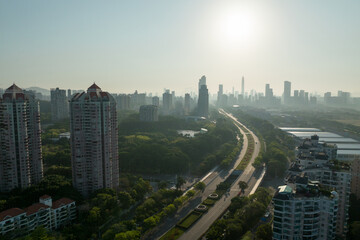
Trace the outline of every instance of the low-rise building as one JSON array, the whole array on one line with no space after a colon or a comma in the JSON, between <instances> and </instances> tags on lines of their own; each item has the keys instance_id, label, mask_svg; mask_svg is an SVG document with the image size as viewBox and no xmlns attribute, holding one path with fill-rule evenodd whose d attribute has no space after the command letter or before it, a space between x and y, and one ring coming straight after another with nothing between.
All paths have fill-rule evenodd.
<instances>
[{"instance_id":1,"label":"low-rise building","mask_svg":"<svg viewBox=\"0 0 360 240\"><path fill-rule=\"evenodd\" d=\"M12 208L4 211L0 213L0 231L1 235L6 235L10 237L16 237L22 235L32 231L39 226L42 226L50 230L57 229L62 226L66 225L76 218L76 205L75 201L68 198L62 198L52 203L52 199L49 195L45 195L40 197L39 202L32 205L28 207L23 210L19 208Z\"/></svg>"}]
</instances>

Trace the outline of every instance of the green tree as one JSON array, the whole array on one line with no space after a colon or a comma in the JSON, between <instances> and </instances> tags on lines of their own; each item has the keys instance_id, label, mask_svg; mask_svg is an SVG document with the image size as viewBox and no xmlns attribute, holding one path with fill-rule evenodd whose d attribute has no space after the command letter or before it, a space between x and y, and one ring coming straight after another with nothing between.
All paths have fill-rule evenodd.
<instances>
[{"instance_id":1,"label":"green tree","mask_svg":"<svg viewBox=\"0 0 360 240\"><path fill-rule=\"evenodd\" d=\"M23 239L26 240L55 240L55 238L49 235L47 230L42 226L41 226L39 227L38 227L32 232L27 236Z\"/></svg>"},{"instance_id":2,"label":"green tree","mask_svg":"<svg viewBox=\"0 0 360 240\"><path fill-rule=\"evenodd\" d=\"M256 231L256 240L271 240L272 238L272 229L270 224L263 224L258 227ZM358 234L357 236L359 236Z\"/></svg>"},{"instance_id":3,"label":"green tree","mask_svg":"<svg viewBox=\"0 0 360 240\"><path fill-rule=\"evenodd\" d=\"M87 220L88 221L90 225L98 227L102 219L101 216L101 209L98 207L94 207L90 210Z\"/></svg>"},{"instance_id":4,"label":"green tree","mask_svg":"<svg viewBox=\"0 0 360 240\"><path fill-rule=\"evenodd\" d=\"M205 190L206 186L204 182L198 182L194 187L195 189L200 190L203 192Z\"/></svg>"},{"instance_id":5,"label":"green tree","mask_svg":"<svg viewBox=\"0 0 360 240\"><path fill-rule=\"evenodd\" d=\"M238 186L239 184L239 188L240 188L242 193L244 193L245 189L248 188L248 184L247 183L243 181L239 181Z\"/></svg>"},{"instance_id":6,"label":"green tree","mask_svg":"<svg viewBox=\"0 0 360 240\"><path fill-rule=\"evenodd\" d=\"M186 193L186 197L187 196L190 198L194 196L195 195L195 191L194 190L190 190Z\"/></svg>"},{"instance_id":7,"label":"green tree","mask_svg":"<svg viewBox=\"0 0 360 240\"><path fill-rule=\"evenodd\" d=\"M226 220L222 219L216 221L215 222L210 228L206 236L207 239L212 240L216 240L223 239L223 234L225 233L227 224Z\"/></svg>"},{"instance_id":8,"label":"green tree","mask_svg":"<svg viewBox=\"0 0 360 240\"><path fill-rule=\"evenodd\" d=\"M145 231L156 226L159 223L160 219L155 216L151 216L147 218L144 221L144 229Z\"/></svg>"},{"instance_id":9,"label":"green tree","mask_svg":"<svg viewBox=\"0 0 360 240\"><path fill-rule=\"evenodd\" d=\"M180 189L186 182L185 179L184 179L180 176L178 176L177 179L176 185L176 189Z\"/></svg>"},{"instance_id":10,"label":"green tree","mask_svg":"<svg viewBox=\"0 0 360 240\"><path fill-rule=\"evenodd\" d=\"M158 184L158 188L161 189L166 189L168 184L166 181L160 181Z\"/></svg>"},{"instance_id":11,"label":"green tree","mask_svg":"<svg viewBox=\"0 0 360 240\"><path fill-rule=\"evenodd\" d=\"M174 204L169 204L168 206L164 207L164 208L163 210L166 215L170 215L175 213L176 212L176 208Z\"/></svg>"},{"instance_id":12,"label":"green tree","mask_svg":"<svg viewBox=\"0 0 360 240\"><path fill-rule=\"evenodd\" d=\"M116 240L135 240L140 239L141 234L140 233L140 232L136 230L131 230L133 231L129 231L121 233L116 234L115 239Z\"/></svg>"},{"instance_id":13,"label":"green tree","mask_svg":"<svg viewBox=\"0 0 360 240\"><path fill-rule=\"evenodd\" d=\"M130 194L127 192L119 192L118 194L118 198L122 207L125 208L129 208L133 203L134 205L134 201Z\"/></svg>"},{"instance_id":14,"label":"green tree","mask_svg":"<svg viewBox=\"0 0 360 240\"><path fill-rule=\"evenodd\" d=\"M237 222L233 222L231 223L227 223L227 225L225 235L226 236L225 239L229 240L236 239L240 236L241 236L243 232L241 224Z\"/></svg>"}]
</instances>

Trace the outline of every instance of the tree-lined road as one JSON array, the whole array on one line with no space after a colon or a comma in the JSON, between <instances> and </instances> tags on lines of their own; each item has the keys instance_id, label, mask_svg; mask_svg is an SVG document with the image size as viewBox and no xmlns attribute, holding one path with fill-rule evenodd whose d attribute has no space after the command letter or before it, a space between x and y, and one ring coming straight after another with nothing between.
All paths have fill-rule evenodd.
<instances>
[{"instance_id":1,"label":"tree-lined road","mask_svg":"<svg viewBox=\"0 0 360 240\"><path fill-rule=\"evenodd\" d=\"M181 240L193 240L198 239L208 230L215 220L219 218L226 210L230 206L232 198L239 194L241 190L238 185L239 181L243 181L248 184L248 188L246 189L244 194L247 195L253 190L254 186L258 187L257 181L261 181L260 176L262 176L261 171L257 171L252 165L255 159L259 154L261 145L257 136L245 126L238 121L235 117L221 109L220 108L220 113L229 118L232 119L243 135L244 137L244 146L240 154L233 167L229 172L231 173L242 160L248 147L248 139L247 134L251 134L254 140L254 151L250 161L248 165L245 169L241 175L233 184L230 189L227 193L223 195L221 199L217 201L215 205L211 208L188 230L178 239ZM239 127L241 126L246 129L249 133L246 133ZM213 190L213 192L216 188L216 185Z\"/></svg>"},{"instance_id":2,"label":"tree-lined road","mask_svg":"<svg viewBox=\"0 0 360 240\"><path fill-rule=\"evenodd\" d=\"M165 220L151 236L151 239L158 239L178 223L183 218L199 204L205 200L208 196L216 190L217 185L224 181L236 168L244 157L248 147L248 139L247 134L251 134L254 140L254 153L248 165L240 177L231 187L228 193L224 194L222 198L205 214L195 223L193 227L183 234L179 239L189 240L190 239L197 239L203 235L215 220L227 209L231 202L231 199L237 195L240 191L238 184L239 181L244 181L248 183L249 187L245 190L245 194L249 194L249 193L256 183L256 181L261 174L256 172L252 164L260 151L260 144L258 138L252 132L239 122L230 114L221 109L220 113L234 121L235 124L239 129L243 137L243 147L238 157L228 169L219 170L219 168L215 168L202 179L206 186L205 190L193 199L174 216ZM241 126L249 132L245 133L239 126ZM256 141L259 144L255 144Z\"/></svg>"}]
</instances>

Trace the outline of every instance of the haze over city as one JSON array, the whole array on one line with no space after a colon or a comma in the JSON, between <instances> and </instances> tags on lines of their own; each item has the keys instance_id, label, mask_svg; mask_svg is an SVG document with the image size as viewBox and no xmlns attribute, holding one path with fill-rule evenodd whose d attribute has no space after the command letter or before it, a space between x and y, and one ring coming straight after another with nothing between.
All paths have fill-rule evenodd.
<instances>
[{"instance_id":1,"label":"haze over city","mask_svg":"<svg viewBox=\"0 0 360 240\"><path fill-rule=\"evenodd\" d=\"M123 92L130 93L136 91L161 93L164 88L176 89L179 94L196 90L196 80L203 75L207 75L209 92L216 93L218 84L224 84L224 91L231 91L233 86L239 91L242 75L246 80L246 91L254 90L263 92L265 83L270 83L276 95L282 95L283 81L291 81L294 87L320 93L341 90L351 92L358 96L360 73L360 44L360 2L354 1L178 1L91 1L86 0L67 3L59 1L0 1L0 88L5 88L14 83L22 87L40 86L47 88L58 86L63 88L84 89L91 83L95 82L112 92Z\"/></svg>"},{"instance_id":2,"label":"haze over city","mask_svg":"<svg viewBox=\"0 0 360 240\"><path fill-rule=\"evenodd\" d=\"M360 1L310 0L220 0L177 1L161 0L102 1L96 0L54 1L36 0L2 0L0 4L0 240L89 240L277 240L292 239L315 240L359 240L360 233Z\"/></svg>"}]
</instances>

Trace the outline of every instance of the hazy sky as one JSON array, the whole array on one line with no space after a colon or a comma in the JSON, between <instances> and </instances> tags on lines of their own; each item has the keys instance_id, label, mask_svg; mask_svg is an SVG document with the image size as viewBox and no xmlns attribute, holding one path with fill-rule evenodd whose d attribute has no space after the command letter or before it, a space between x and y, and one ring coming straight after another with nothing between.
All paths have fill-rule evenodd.
<instances>
[{"instance_id":1,"label":"hazy sky","mask_svg":"<svg viewBox=\"0 0 360 240\"><path fill-rule=\"evenodd\" d=\"M224 84L224 90L231 91L233 85L240 92L241 75L245 75L245 87L247 92L253 89L263 92L265 83L270 83L276 94L282 94L284 80L292 81L292 89L304 89L310 92L320 92L341 90L360 93L360 0L345 1L335 0L289 0L237 1L185 0L177 1L165 0L93 1L89 0L77 1L36 1L0 0L0 88L6 88L14 82L21 87L39 86L45 88L58 87L62 88L85 89L95 81L102 89L112 92L132 92L136 90L143 92L161 93L165 87L180 93L197 89L197 82L202 75L206 75L210 92L215 93L220 83Z\"/></svg>"}]
</instances>

